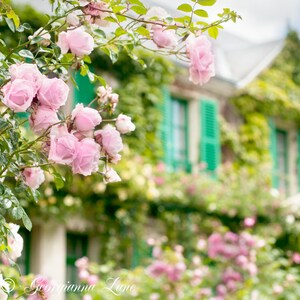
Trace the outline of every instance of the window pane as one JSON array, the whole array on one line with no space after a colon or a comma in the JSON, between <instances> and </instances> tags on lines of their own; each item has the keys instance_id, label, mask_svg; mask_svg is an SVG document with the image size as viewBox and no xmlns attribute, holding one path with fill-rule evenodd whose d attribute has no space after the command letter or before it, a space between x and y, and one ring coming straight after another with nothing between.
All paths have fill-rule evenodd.
<instances>
[{"instance_id":1,"label":"window pane","mask_svg":"<svg viewBox=\"0 0 300 300\"><path fill-rule=\"evenodd\" d=\"M173 165L175 169L180 169L187 170L188 160L188 147L187 143L188 139L187 124L187 102L174 99L172 99L172 141L173 151L172 155L173 159Z\"/></svg>"},{"instance_id":2,"label":"window pane","mask_svg":"<svg viewBox=\"0 0 300 300\"><path fill-rule=\"evenodd\" d=\"M288 188L288 155L287 138L287 134L286 132L281 130L277 130L276 132L277 142L277 156L278 162L277 169L277 173L279 181L279 187L278 185L279 190L285 193L287 192Z\"/></svg>"}]
</instances>

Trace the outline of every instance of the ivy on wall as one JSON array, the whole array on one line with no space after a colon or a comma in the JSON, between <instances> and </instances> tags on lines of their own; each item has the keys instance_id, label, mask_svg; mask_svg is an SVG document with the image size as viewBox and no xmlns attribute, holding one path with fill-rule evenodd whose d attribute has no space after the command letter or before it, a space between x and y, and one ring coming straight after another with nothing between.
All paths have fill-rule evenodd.
<instances>
[{"instance_id":1,"label":"ivy on wall","mask_svg":"<svg viewBox=\"0 0 300 300\"><path fill-rule=\"evenodd\" d=\"M276 58L271 67L264 71L235 97L232 99L231 103L237 110L242 119L242 123L238 128L232 127L223 119L221 124L223 141L234 153L236 167L243 166L248 166L250 171L254 174L260 172L261 168L270 168L270 143L269 118L276 117L284 120L288 120L300 125L300 41L296 32L290 32L287 37L281 54Z\"/></svg>"}]
</instances>

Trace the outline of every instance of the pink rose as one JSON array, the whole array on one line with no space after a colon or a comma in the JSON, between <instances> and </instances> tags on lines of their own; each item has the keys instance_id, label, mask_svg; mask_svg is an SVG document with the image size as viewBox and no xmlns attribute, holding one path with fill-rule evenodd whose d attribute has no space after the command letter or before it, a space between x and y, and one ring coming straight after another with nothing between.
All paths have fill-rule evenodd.
<instances>
[{"instance_id":1,"label":"pink rose","mask_svg":"<svg viewBox=\"0 0 300 300\"><path fill-rule=\"evenodd\" d=\"M111 168L109 168L109 169L105 171L104 180L105 183L109 183L120 182L121 180L120 176L118 175L116 171Z\"/></svg>"},{"instance_id":2,"label":"pink rose","mask_svg":"<svg viewBox=\"0 0 300 300\"><path fill-rule=\"evenodd\" d=\"M247 227L252 227L254 226L256 222L256 218L254 217L246 217L244 220L244 225Z\"/></svg>"},{"instance_id":3,"label":"pink rose","mask_svg":"<svg viewBox=\"0 0 300 300\"><path fill-rule=\"evenodd\" d=\"M38 99L42 105L46 106L54 110L56 110L66 103L68 96L69 91L69 87L62 79L54 78L50 79L48 78L44 78L40 87L40 89L38 92Z\"/></svg>"},{"instance_id":4,"label":"pink rose","mask_svg":"<svg viewBox=\"0 0 300 300\"><path fill-rule=\"evenodd\" d=\"M62 54L66 53L70 50L73 54L79 57L83 57L84 55L88 55L93 51L94 47L94 41L92 36L84 31L81 27L77 28L77 29L59 33L58 37L58 41L57 44L61 49Z\"/></svg>"},{"instance_id":5,"label":"pink rose","mask_svg":"<svg viewBox=\"0 0 300 300\"><path fill-rule=\"evenodd\" d=\"M92 108L88 107L84 107L84 105L82 104L77 104L71 115L77 130L82 131L88 131L92 130L98 125L101 123L102 119L98 111Z\"/></svg>"},{"instance_id":6,"label":"pink rose","mask_svg":"<svg viewBox=\"0 0 300 300\"><path fill-rule=\"evenodd\" d=\"M120 152L123 148L122 140L119 131L115 130L117 129L111 125L106 125L104 128L95 132L95 136L97 143L99 143L101 147L102 152L103 151L110 156L113 157Z\"/></svg>"},{"instance_id":7,"label":"pink rose","mask_svg":"<svg viewBox=\"0 0 300 300\"><path fill-rule=\"evenodd\" d=\"M48 155L49 160L53 161L59 164L68 164L68 165L72 163L74 159L78 143L79 143L78 139L73 135L69 133L65 124L60 126L56 126L52 127L50 134L50 146L49 157Z\"/></svg>"},{"instance_id":8,"label":"pink rose","mask_svg":"<svg viewBox=\"0 0 300 300\"><path fill-rule=\"evenodd\" d=\"M76 154L72 164L72 170L74 174L81 174L85 176L91 175L93 172L97 172L98 171L98 167L100 156L100 146L96 143L94 139L89 138L85 138L78 143L76 151Z\"/></svg>"},{"instance_id":9,"label":"pink rose","mask_svg":"<svg viewBox=\"0 0 300 300\"><path fill-rule=\"evenodd\" d=\"M210 42L205 35L201 35L197 37L191 36L188 38L186 43L187 55L190 59L190 80L195 84L199 84L201 85L209 81L210 78L215 75L214 58L212 51L212 47Z\"/></svg>"},{"instance_id":10,"label":"pink rose","mask_svg":"<svg viewBox=\"0 0 300 300\"><path fill-rule=\"evenodd\" d=\"M7 241L11 251L8 254L9 258L14 261L15 261L22 255L23 247L23 240L22 236L18 233L20 226L17 225L12 223L9 223L10 234L9 235Z\"/></svg>"},{"instance_id":11,"label":"pink rose","mask_svg":"<svg viewBox=\"0 0 300 300\"><path fill-rule=\"evenodd\" d=\"M155 278L165 274L168 274L170 266L166 263L162 261L155 261L147 268L147 272L148 272L150 276Z\"/></svg>"},{"instance_id":12,"label":"pink rose","mask_svg":"<svg viewBox=\"0 0 300 300\"><path fill-rule=\"evenodd\" d=\"M73 26L79 26L80 22L80 20L78 16L73 12L73 13L68 14L66 18L66 21L68 25Z\"/></svg>"},{"instance_id":13,"label":"pink rose","mask_svg":"<svg viewBox=\"0 0 300 300\"><path fill-rule=\"evenodd\" d=\"M82 300L93 300L92 296L90 294L86 294L84 295Z\"/></svg>"},{"instance_id":14,"label":"pink rose","mask_svg":"<svg viewBox=\"0 0 300 300\"><path fill-rule=\"evenodd\" d=\"M90 23L92 24L96 24L100 26L105 26L110 23L106 20L104 20L108 15L109 17L109 13L104 10L109 10L108 4L102 1L98 2L92 2L83 8L83 12L87 15L85 19Z\"/></svg>"},{"instance_id":15,"label":"pink rose","mask_svg":"<svg viewBox=\"0 0 300 300\"><path fill-rule=\"evenodd\" d=\"M44 173L42 169L38 167L33 167L29 168L25 168L22 173L23 176L25 180L25 184L32 188L32 189L36 189L44 182L45 178Z\"/></svg>"},{"instance_id":16,"label":"pink rose","mask_svg":"<svg viewBox=\"0 0 300 300\"><path fill-rule=\"evenodd\" d=\"M32 286L36 289L36 293L31 293L27 299L28 300L41 300L43 295L45 299L49 299L50 295L50 291L51 291L53 287L47 278L46 278L41 275L37 275L34 279L32 283Z\"/></svg>"},{"instance_id":17,"label":"pink rose","mask_svg":"<svg viewBox=\"0 0 300 300\"><path fill-rule=\"evenodd\" d=\"M294 252L296 253L293 253L292 257L292 261L296 264L300 264L300 253Z\"/></svg>"},{"instance_id":18,"label":"pink rose","mask_svg":"<svg viewBox=\"0 0 300 300\"><path fill-rule=\"evenodd\" d=\"M90 275L90 273L85 269L81 270L79 270L78 276L81 281L86 281Z\"/></svg>"},{"instance_id":19,"label":"pink rose","mask_svg":"<svg viewBox=\"0 0 300 300\"><path fill-rule=\"evenodd\" d=\"M120 114L117 118L116 123L116 127L119 132L123 134L130 132L135 130L135 125L131 122L131 118L123 114Z\"/></svg>"},{"instance_id":20,"label":"pink rose","mask_svg":"<svg viewBox=\"0 0 300 300\"><path fill-rule=\"evenodd\" d=\"M75 266L79 269L87 269L88 267L89 261L88 257L83 257L78 259L77 259L75 263Z\"/></svg>"},{"instance_id":21,"label":"pink rose","mask_svg":"<svg viewBox=\"0 0 300 300\"><path fill-rule=\"evenodd\" d=\"M172 48L176 46L177 42L177 40L176 35L174 30L167 30L161 26L155 26L153 27L153 31L152 38L154 43L160 48Z\"/></svg>"},{"instance_id":22,"label":"pink rose","mask_svg":"<svg viewBox=\"0 0 300 300\"><path fill-rule=\"evenodd\" d=\"M24 112L31 106L33 99L35 95L35 84L30 81L22 79L17 79L7 84L3 87L3 91L4 97L3 102L4 104L15 112Z\"/></svg>"},{"instance_id":23,"label":"pink rose","mask_svg":"<svg viewBox=\"0 0 300 300\"><path fill-rule=\"evenodd\" d=\"M35 83L35 94L39 88L44 76L45 75L41 74L39 70L35 64L25 63L21 63L23 64L15 64L11 65L9 69L12 81L16 80L17 79L21 79L29 81L32 83Z\"/></svg>"},{"instance_id":24,"label":"pink rose","mask_svg":"<svg viewBox=\"0 0 300 300\"><path fill-rule=\"evenodd\" d=\"M29 119L30 126L33 131L37 134L41 134L52 125L58 122L59 122L59 120L56 112L53 110L45 106L38 106L34 112L31 115Z\"/></svg>"},{"instance_id":25,"label":"pink rose","mask_svg":"<svg viewBox=\"0 0 300 300\"><path fill-rule=\"evenodd\" d=\"M88 286L89 285L96 285L99 280L99 277L96 275L90 275L87 279Z\"/></svg>"}]
</instances>

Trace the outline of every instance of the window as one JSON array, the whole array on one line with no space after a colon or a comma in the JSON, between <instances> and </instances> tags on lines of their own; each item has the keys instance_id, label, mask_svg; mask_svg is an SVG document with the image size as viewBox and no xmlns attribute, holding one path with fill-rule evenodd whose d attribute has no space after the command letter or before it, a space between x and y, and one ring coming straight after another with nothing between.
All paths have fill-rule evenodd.
<instances>
[{"instance_id":1,"label":"window","mask_svg":"<svg viewBox=\"0 0 300 300\"><path fill-rule=\"evenodd\" d=\"M284 193L287 193L288 189L288 149L287 132L282 130L276 129L276 136L277 158L276 168L277 184L277 188Z\"/></svg>"},{"instance_id":2,"label":"window","mask_svg":"<svg viewBox=\"0 0 300 300\"><path fill-rule=\"evenodd\" d=\"M85 235L71 233L67 233L67 238L67 283L68 281L72 284L78 283L77 273L77 269L75 265L76 260L84 256L87 256L87 251L88 237Z\"/></svg>"},{"instance_id":3,"label":"window","mask_svg":"<svg viewBox=\"0 0 300 300\"><path fill-rule=\"evenodd\" d=\"M164 161L167 166L172 170L181 170L188 171L190 170L189 157L188 125L188 102L186 101L172 98L168 90L164 88L164 99L162 107L163 121L161 125L161 137L163 146L164 154Z\"/></svg>"},{"instance_id":4,"label":"window","mask_svg":"<svg viewBox=\"0 0 300 300\"><path fill-rule=\"evenodd\" d=\"M20 228L19 230L19 234L22 236L23 240L23 249L21 257L18 258L17 263L20 269L22 275L26 275L30 273L30 250L31 236L30 232L26 229L24 228Z\"/></svg>"},{"instance_id":5,"label":"window","mask_svg":"<svg viewBox=\"0 0 300 300\"><path fill-rule=\"evenodd\" d=\"M171 105L172 111L171 126L172 132L172 138L171 136L172 142L172 166L174 170L180 170L189 171L188 154L188 103L185 101L176 99L172 99Z\"/></svg>"}]
</instances>

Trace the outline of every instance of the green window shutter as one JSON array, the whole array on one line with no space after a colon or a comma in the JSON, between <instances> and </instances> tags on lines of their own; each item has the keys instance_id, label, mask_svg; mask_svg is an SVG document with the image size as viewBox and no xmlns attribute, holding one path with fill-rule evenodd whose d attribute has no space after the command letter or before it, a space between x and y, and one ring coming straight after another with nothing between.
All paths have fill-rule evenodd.
<instances>
[{"instance_id":1,"label":"green window shutter","mask_svg":"<svg viewBox=\"0 0 300 300\"><path fill-rule=\"evenodd\" d=\"M279 186L278 167L278 162L277 143L277 137L275 124L273 120L269 120L270 136L270 150L272 162L272 185L274 188L278 188Z\"/></svg>"},{"instance_id":2,"label":"green window shutter","mask_svg":"<svg viewBox=\"0 0 300 300\"><path fill-rule=\"evenodd\" d=\"M298 152L297 157L297 178L298 186L298 190L300 193L300 131L298 131L297 140L297 154Z\"/></svg>"},{"instance_id":3,"label":"green window shutter","mask_svg":"<svg viewBox=\"0 0 300 300\"><path fill-rule=\"evenodd\" d=\"M172 166L173 159L172 148L172 129L171 125L172 121L172 108L171 97L169 92L166 88L163 90L163 94L164 100L163 98L162 113L162 119L163 117L161 128L161 137L163 148L164 155L164 159L163 159L166 165L170 167Z\"/></svg>"},{"instance_id":4,"label":"green window shutter","mask_svg":"<svg viewBox=\"0 0 300 300\"><path fill-rule=\"evenodd\" d=\"M220 163L221 158L220 141L219 125L218 116L218 103L214 101L201 99L200 104L201 129L200 144L200 161L207 164L207 170L213 172L217 169Z\"/></svg>"},{"instance_id":5,"label":"green window shutter","mask_svg":"<svg viewBox=\"0 0 300 300\"><path fill-rule=\"evenodd\" d=\"M96 96L94 84L89 80L88 76L84 76L80 75L80 72L76 72L74 78L77 85L77 87L74 87L74 101L73 106L74 106L79 103L83 103L84 105L88 105L95 97Z\"/></svg>"}]
</instances>

